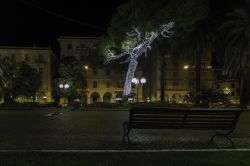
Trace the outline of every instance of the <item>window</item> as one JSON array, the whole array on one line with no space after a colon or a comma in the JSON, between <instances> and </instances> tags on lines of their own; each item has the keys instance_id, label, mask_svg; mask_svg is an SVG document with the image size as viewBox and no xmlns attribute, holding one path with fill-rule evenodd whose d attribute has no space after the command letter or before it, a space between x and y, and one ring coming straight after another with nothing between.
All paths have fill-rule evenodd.
<instances>
[{"instance_id":1,"label":"window","mask_svg":"<svg viewBox=\"0 0 250 166\"><path fill-rule=\"evenodd\" d=\"M178 86L180 84L177 82L173 82L173 86Z\"/></svg>"},{"instance_id":2,"label":"window","mask_svg":"<svg viewBox=\"0 0 250 166\"><path fill-rule=\"evenodd\" d=\"M11 54L11 60L13 61L17 60L15 58L15 54Z\"/></svg>"},{"instance_id":3,"label":"window","mask_svg":"<svg viewBox=\"0 0 250 166\"><path fill-rule=\"evenodd\" d=\"M85 44L81 43L83 44L80 44L80 48L86 48Z\"/></svg>"},{"instance_id":4,"label":"window","mask_svg":"<svg viewBox=\"0 0 250 166\"><path fill-rule=\"evenodd\" d=\"M81 55L80 57L80 61L83 62L85 61L85 57Z\"/></svg>"},{"instance_id":5,"label":"window","mask_svg":"<svg viewBox=\"0 0 250 166\"><path fill-rule=\"evenodd\" d=\"M201 68L204 69L205 69L206 65L204 61L201 65Z\"/></svg>"},{"instance_id":6,"label":"window","mask_svg":"<svg viewBox=\"0 0 250 166\"><path fill-rule=\"evenodd\" d=\"M179 76L179 72L173 72L173 76L174 78L178 78Z\"/></svg>"},{"instance_id":7,"label":"window","mask_svg":"<svg viewBox=\"0 0 250 166\"><path fill-rule=\"evenodd\" d=\"M110 75L111 72L110 69L106 69L106 75Z\"/></svg>"},{"instance_id":8,"label":"window","mask_svg":"<svg viewBox=\"0 0 250 166\"><path fill-rule=\"evenodd\" d=\"M42 77L43 73L43 68L39 68L39 72L41 75Z\"/></svg>"},{"instance_id":9,"label":"window","mask_svg":"<svg viewBox=\"0 0 250 166\"><path fill-rule=\"evenodd\" d=\"M217 88L218 89L220 89L220 85L218 83Z\"/></svg>"},{"instance_id":10,"label":"window","mask_svg":"<svg viewBox=\"0 0 250 166\"><path fill-rule=\"evenodd\" d=\"M93 84L93 88L97 88L98 86L97 81L94 81Z\"/></svg>"},{"instance_id":11,"label":"window","mask_svg":"<svg viewBox=\"0 0 250 166\"><path fill-rule=\"evenodd\" d=\"M72 49L72 44L70 43L67 44L67 49L70 50Z\"/></svg>"},{"instance_id":12,"label":"window","mask_svg":"<svg viewBox=\"0 0 250 166\"><path fill-rule=\"evenodd\" d=\"M25 61L29 61L29 55L27 54L25 54Z\"/></svg>"},{"instance_id":13,"label":"window","mask_svg":"<svg viewBox=\"0 0 250 166\"><path fill-rule=\"evenodd\" d=\"M98 69L94 68L93 71L93 75L98 75Z\"/></svg>"},{"instance_id":14,"label":"window","mask_svg":"<svg viewBox=\"0 0 250 166\"><path fill-rule=\"evenodd\" d=\"M106 84L106 88L110 88L110 82L107 81Z\"/></svg>"},{"instance_id":15,"label":"window","mask_svg":"<svg viewBox=\"0 0 250 166\"><path fill-rule=\"evenodd\" d=\"M123 88L123 82L122 81L118 81L117 84L117 88Z\"/></svg>"},{"instance_id":16,"label":"window","mask_svg":"<svg viewBox=\"0 0 250 166\"><path fill-rule=\"evenodd\" d=\"M189 87L193 87L193 82L189 82L188 85Z\"/></svg>"},{"instance_id":17,"label":"window","mask_svg":"<svg viewBox=\"0 0 250 166\"><path fill-rule=\"evenodd\" d=\"M38 60L39 62L43 62L44 60L43 59L43 55L41 54L38 55Z\"/></svg>"},{"instance_id":18,"label":"window","mask_svg":"<svg viewBox=\"0 0 250 166\"><path fill-rule=\"evenodd\" d=\"M174 68L178 68L179 67L179 63L177 62L173 62L173 64L172 64Z\"/></svg>"},{"instance_id":19,"label":"window","mask_svg":"<svg viewBox=\"0 0 250 166\"><path fill-rule=\"evenodd\" d=\"M231 83L231 87L234 88L235 88L235 83Z\"/></svg>"}]
</instances>

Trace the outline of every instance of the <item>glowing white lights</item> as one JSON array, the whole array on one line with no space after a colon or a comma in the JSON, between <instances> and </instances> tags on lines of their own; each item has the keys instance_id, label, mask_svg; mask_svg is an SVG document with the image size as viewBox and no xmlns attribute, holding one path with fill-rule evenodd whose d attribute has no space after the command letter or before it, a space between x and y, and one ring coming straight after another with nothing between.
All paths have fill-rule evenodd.
<instances>
[{"instance_id":1,"label":"glowing white lights","mask_svg":"<svg viewBox=\"0 0 250 166\"><path fill-rule=\"evenodd\" d=\"M137 84L135 85L139 84L139 80L137 78L133 78L132 81L132 83Z\"/></svg>"},{"instance_id":2,"label":"glowing white lights","mask_svg":"<svg viewBox=\"0 0 250 166\"><path fill-rule=\"evenodd\" d=\"M146 82L146 79L145 78L141 78L140 82L143 84L147 83Z\"/></svg>"},{"instance_id":3,"label":"glowing white lights","mask_svg":"<svg viewBox=\"0 0 250 166\"><path fill-rule=\"evenodd\" d=\"M188 65L184 65L183 69L184 68L185 69L189 69L189 66Z\"/></svg>"},{"instance_id":4,"label":"glowing white lights","mask_svg":"<svg viewBox=\"0 0 250 166\"><path fill-rule=\"evenodd\" d=\"M61 84L60 83L59 88L63 89L61 88L64 88L64 86L65 85Z\"/></svg>"},{"instance_id":5,"label":"glowing white lights","mask_svg":"<svg viewBox=\"0 0 250 166\"><path fill-rule=\"evenodd\" d=\"M146 33L145 38L144 40L141 39L142 37L141 33L139 32L138 28L133 28L135 29L131 32L127 33L127 35L131 37L136 37L139 41L143 41L133 48L131 48L127 51L120 54L116 56L109 50L109 51L106 62L122 58L123 57L127 57L127 58L124 63L129 63L128 70L126 75L126 79L123 92L123 96L127 96L130 94L131 90L131 83L138 84L139 84L139 80L135 78L133 78L137 67L138 63L137 59L142 55L148 56L147 55L147 49L151 50L151 45L155 40L156 38L160 36L160 35L164 37L169 38L172 33L173 35L173 31L169 31L175 26L174 22L169 22L169 23L161 25L159 29L154 32ZM146 83L146 79L144 78L140 80L142 84Z\"/></svg>"},{"instance_id":6,"label":"glowing white lights","mask_svg":"<svg viewBox=\"0 0 250 166\"><path fill-rule=\"evenodd\" d=\"M68 89L70 87L69 84L60 84L59 87L61 89Z\"/></svg>"},{"instance_id":7,"label":"glowing white lights","mask_svg":"<svg viewBox=\"0 0 250 166\"><path fill-rule=\"evenodd\" d=\"M69 87L69 84L65 84L64 87L66 89L70 88Z\"/></svg>"}]
</instances>

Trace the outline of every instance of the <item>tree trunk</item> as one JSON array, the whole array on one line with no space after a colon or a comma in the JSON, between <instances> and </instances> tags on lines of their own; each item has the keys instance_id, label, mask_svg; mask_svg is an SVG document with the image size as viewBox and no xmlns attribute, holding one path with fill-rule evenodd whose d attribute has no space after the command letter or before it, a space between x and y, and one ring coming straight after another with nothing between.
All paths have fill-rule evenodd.
<instances>
[{"instance_id":1,"label":"tree trunk","mask_svg":"<svg viewBox=\"0 0 250 166\"><path fill-rule=\"evenodd\" d=\"M160 61L161 59L161 69L160 67L161 75L161 82L160 95L160 99L161 103L164 103L165 101L165 65L164 61L165 62L163 53L162 55L159 56L161 56Z\"/></svg>"},{"instance_id":2,"label":"tree trunk","mask_svg":"<svg viewBox=\"0 0 250 166\"><path fill-rule=\"evenodd\" d=\"M249 68L246 68L242 69L242 71L240 81L240 107L242 108L246 108L246 107L248 103L248 78Z\"/></svg>"},{"instance_id":3,"label":"tree trunk","mask_svg":"<svg viewBox=\"0 0 250 166\"><path fill-rule=\"evenodd\" d=\"M195 104L199 104L200 102L198 97L196 96L200 93L201 87L200 89L201 81L201 77L200 79L201 75L201 53L199 53L196 55L195 66L195 95L194 93L195 100Z\"/></svg>"},{"instance_id":4,"label":"tree trunk","mask_svg":"<svg viewBox=\"0 0 250 166\"><path fill-rule=\"evenodd\" d=\"M8 91L4 90L4 96L3 100L4 98L4 103L13 103L13 98L11 97L11 93Z\"/></svg>"}]
</instances>

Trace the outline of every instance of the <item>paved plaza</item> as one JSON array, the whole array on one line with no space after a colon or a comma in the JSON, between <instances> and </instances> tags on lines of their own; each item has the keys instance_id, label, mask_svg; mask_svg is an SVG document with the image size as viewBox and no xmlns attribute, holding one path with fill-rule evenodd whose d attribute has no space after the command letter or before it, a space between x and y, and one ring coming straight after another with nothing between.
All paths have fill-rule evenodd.
<instances>
[{"instance_id":1,"label":"paved plaza","mask_svg":"<svg viewBox=\"0 0 250 166\"><path fill-rule=\"evenodd\" d=\"M122 133L123 135L122 123L128 119L129 111L77 111L61 110L56 110L11 111L0 111L0 150L14 150L18 149L31 150L38 150L42 149L49 150L122 150L127 149L131 150L135 149L139 150L158 149L210 149L217 148L219 146L227 148L228 146L225 140L217 139L217 145L209 143L210 136L214 133L211 131L173 130L136 130L132 131L131 136L132 143L130 145L122 144ZM241 116L234 132L231 136L232 140L235 142L236 148L250 148L250 112L244 112ZM61 112L62 114L53 115L49 113Z\"/></svg>"}]
</instances>

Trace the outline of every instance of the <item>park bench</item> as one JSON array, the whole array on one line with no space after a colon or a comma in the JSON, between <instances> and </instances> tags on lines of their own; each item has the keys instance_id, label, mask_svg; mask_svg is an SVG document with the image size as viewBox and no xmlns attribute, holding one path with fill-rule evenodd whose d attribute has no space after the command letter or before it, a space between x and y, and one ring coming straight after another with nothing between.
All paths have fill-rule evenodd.
<instances>
[{"instance_id":1,"label":"park bench","mask_svg":"<svg viewBox=\"0 0 250 166\"><path fill-rule=\"evenodd\" d=\"M243 109L237 108L230 108L224 109L220 108L216 109L200 108L149 108L135 107L130 110L129 120L124 122L123 125L124 132L123 137L123 143L126 137L129 144L130 140L129 135L132 129L177 129L200 130L213 130L216 134L212 135L210 141L213 141L215 137L219 136L223 136L225 138L230 141L231 145L234 146L233 141L228 137L234 130L238 119Z\"/></svg>"}]
</instances>

